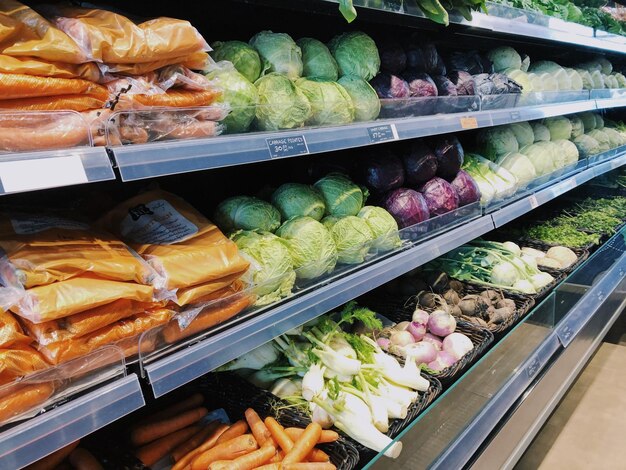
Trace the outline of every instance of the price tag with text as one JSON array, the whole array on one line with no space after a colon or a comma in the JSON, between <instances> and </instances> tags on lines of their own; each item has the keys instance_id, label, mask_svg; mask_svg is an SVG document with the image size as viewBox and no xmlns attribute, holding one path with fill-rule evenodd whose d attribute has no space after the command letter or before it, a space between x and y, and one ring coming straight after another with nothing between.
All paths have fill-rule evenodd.
<instances>
[{"instance_id":1,"label":"price tag with text","mask_svg":"<svg viewBox=\"0 0 626 470\"><path fill-rule=\"evenodd\" d=\"M526 368L526 372L529 378L533 378L542 368L543 366L542 362L539 357L535 356L530 363Z\"/></svg>"},{"instance_id":2,"label":"price tag with text","mask_svg":"<svg viewBox=\"0 0 626 470\"><path fill-rule=\"evenodd\" d=\"M474 117L461 117L460 120L461 128L464 129L474 129L478 128L478 123L476 118Z\"/></svg>"},{"instance_id":3,"label":"price tag with text","mask_svg":"<svg viewBox=\"0 0 626 470\"><path fill-rule=\"evenodd\" d=\"M379 126L371 127L367 128L369 137L371 143L377 143L381 142L398 140L398 135L397 130L395 124L388 124Z\"/></svg>"},{"instance_id":4,"label":"price tag with text","mask_svg":"<svg viewBox=\"0 0 626 470\"><path fill-rule=\"evenodd\" d=\"M25 191L73 185L89 182L85 171L81 157L77 155L69 156L0 162L0 180L5 193Z\"/></svg>"},{"instance_id":5,"label":"price tag with text","mask_svg":"<svg viewBox=\"0 0 626 470\"><path fill-rule=\"evenodd\" d=\"M267 138L266 141L271 158L282 158L295 156L309 154L309 151L305 137L302 134L297 136L275 138Z\"/></svg>"}]
</instances>

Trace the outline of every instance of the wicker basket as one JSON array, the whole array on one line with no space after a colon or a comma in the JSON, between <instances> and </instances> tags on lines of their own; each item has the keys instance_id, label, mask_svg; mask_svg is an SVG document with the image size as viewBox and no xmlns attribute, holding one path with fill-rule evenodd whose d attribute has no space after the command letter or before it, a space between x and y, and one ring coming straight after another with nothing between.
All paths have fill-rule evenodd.
<instances>
[{"instance_id":1,"label":"wicker basket","mask_svg":"<svg viewBox=\"0 0 626 470\"><path fill-rule=\"evenodd\" d=\"M474 348L453 365L435 374L427 374L434 376L445 385L449 383L455 378L459 376L465 369L479 357L494 340L494 335L489 330L466 321L462 320L457 320L457 326L455 331L462 333L469 337L473 344ZM384 316L395 323L399 323L403 321L410 321L416 305L414 297L404 298L397 298L366 297L360 298L359 302Z\"/></svg>"},{"instance_id":2,"label":"wicker basket","mask_svg":"<svg viewBox=\"0 0 626 470\"><path fill-rule=\"evenodd\" d=\"M291 426L306 427L311 421L308 415L272 394L250 383L235 374L226 372L209 374L194 382L196 387L215 400L214 406L219 406L225 409L230 416L243 416L245 409L252 407L261 415L273 415L282 425ZM331 457L331 461L341 470L349 470L355 468L360 460L366 461L371 460L377 453L363 446L341 432L342 436L337 442L320 446ZM404 429L439 396L442 390L441 382L431 377L426 377L430 383L429 389L420 395L419 399L410 407L406 418L402 420L392 420L387 435L392 438L396 436Z\"/></svg>"}]
</instances>

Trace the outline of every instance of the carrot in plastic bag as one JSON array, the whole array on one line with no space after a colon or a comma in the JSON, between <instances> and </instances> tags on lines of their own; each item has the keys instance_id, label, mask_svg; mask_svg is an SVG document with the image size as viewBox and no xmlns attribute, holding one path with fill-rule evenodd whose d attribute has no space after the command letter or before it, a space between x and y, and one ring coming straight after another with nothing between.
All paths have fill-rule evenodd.
<instances>
[{"instance_id":1,"label":"carrot in plastic bag","mask_svg":"<svg viewBox=\"0 0 626 470\"><path fill-rule=\"evenodd\" d=\"M239 253L235 244L230 240L210 221L184 200L172 194L162 191L151 191L139 195L119 205L101 218L96 224L119 237L134 249L167 279L167 289L183 288L221 279L227 276L244 272L250 265Z\"/></svg>"},{"instance_id":2,"label":"carrot in plastic bag","mask_svg":"<svg viewBox=\"0 0 626 470\"><path fill-rule=\"evenodd\" d=\"M135 315L80 338L53 343L39 348L39 352L52 364L58 364L87 354L107 344L119 344L127 356L137 352L137 347L139 343L139 335L149 330L165 323L172 317L173 312L168 309L158 309Z\"/></svg>"},{"instance_id":3,"label":"carrot in plastic bag","mask_svg":"<svg viewBox=\"0 0 626 470\"><path fill-rule=\"evenodd\" d=\"M179 90L173 89L164 94L142 95L132 95L133 101L141 106L156 107L184 107L207 106L213 103L219 97L221 92L212 89L201 91Z\"/></svg>"},{"instance_id":4,"label":"carrot in plastic bag","mask_svg":"<svg viewBox=\"0 0 626 470\"><path fill-rule=\"evenodd\" d=\"M27 345L33 341L29 336L25 335L16 318L9 312L0 309L0 348L8 348L18 344Z\"/></svg>"},{"instance_id":5,"label":"carrot in plastic bag","mask_svg":"<svg viewBox=\"0 0 626 470\"><path fill-rule=\"evenodd\" d=\"M157 70L170 65L179 64L193 70L206 70L212 62L212 60L207 52L196 52L188 55L150 62L142 63L120 64L109 63L103 64L99 64L102 71L106 73L118 73L128 75L140 75Z\"/></svg>"},{"instance_id":6,"label":"carrot in plastic bag","mask_svg":"<svg viewBox=\"0 0 626 470\"><path fill-rule=\"evenodd\" d=\"M0 349L0 384L5 384L11 382L17 378L22 377L33 372L47 368L49 366L40 354L35 350L28 346L20 346L16 345L11 349Z\"/></svg>"},{"instance_id":7,"label":"carrot in plastic bag","mask_svg":"<svg viewBox=\"0 0 626 470\"><path fill-rule=\"evenodd\" d=\"M235 274L213 281L186 288L179 289L176 294L176 305L183 306L198 303L203 303L219 299L223 299L228 297L243 290L243 284L238 280L242 273L235 273Z\"/></svg>"},{"instance_id":8,"label":"carrot in plastic bag","mask_svg":"<svg viewBox=\"0 0 626 470\"><path fill-rule=\"evenodd\" d=\"M56 121L51 123L36 119L28 119L25 115L21 122L16 118L5 119L6 115L0 114L0 151L8 151L8 152L45 150L61 148L70 148L80 146L89 145L89 129L79 116L65 113L56 116ZM17 116L13 112L11 116ZM3 102L0 101L0 108Z\"/></svg>"},{"instance_id":9,"label":"carrot in plastic bag","mask_svg":"<svg viewBox=\"0 0 626 470\"><path fill-rule=\"evenodd\" d=\"M20 316L36 323L62 318L110 303L118 299L126 299L144 302L152 302L154 291L153 287L132 283L106 280L93 277L82 276L47 285L38 286L26 291L20 300L10 310Z\"/></svg>"},{"instance_id":10,"label":"carrot in plastic bag","mask_svg":"<svg viewBox=\"0 0 626 470\"><path fill-rule=\"evenodd\" d=\"M50 97L42 97L18 99L10 99L0 100L0 109L7 110L38 111L65 111L69 110L78 112L101 108L105 106L107 100L97 97L74 94L72 95L62 95Z\"/></svg>"},{"instance_id":11,"label":"carrot in plastic bag","mask_svg":"<svg viewBox=\"0 0 626 470\"><path fill-rule=\"evenodd\" d=\"M78 94L91 96L104 100L109 99L109 93L106 88L93 82L76 78L64 78L42 77L30 75L16 74L0 73L0 96L16 99L41 97Z\"/></svg>"},{"instance_id":12,"label":"carrot in plastic bag","mask_svg":"<svg viewBox=\"0 0 626 470\"><path fill-rule=\"evenodd\" d=\"M0 73L32 75L42 77L51 77L71 79L72 78L78 78L98 83L102 80L103 75L98 67L95 63L76 64L48 61L31 57L14 57L0 53Z\"/></svg>"},{"instance_id":13,"label":"carrot in plastic bag","mask_svg":"<svg viewBox=\"0 0 626 470\"><path fill-rule=\"evenodd\" d=\"M120 281L132 281L142 284L155 283L158 276L154 270L125 244L110 234L90 229L85 223L51 215L20 213L12 213L0 218L0 247L5 255L0 261L0 274L5 285L29 288L69 279L88 273L94 274L101 278Z\"/></svg>"}]
</instances>

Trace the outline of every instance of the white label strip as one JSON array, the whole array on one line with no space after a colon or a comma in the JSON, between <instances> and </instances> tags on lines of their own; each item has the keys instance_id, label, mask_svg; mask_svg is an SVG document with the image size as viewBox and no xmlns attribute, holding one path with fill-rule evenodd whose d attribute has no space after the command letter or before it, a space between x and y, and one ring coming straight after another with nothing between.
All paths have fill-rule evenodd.
<instances>
[{"instance_id":1,"label":"white label strip","mask_svg":"<svg viewBox=\"0 0 626 470\"><path fill-rule=\"evenodd\" d=\"M86 183L88 179L80 156L75 155L71 156L26 160L0 162L0 179L6 193L41 189Z\"/></svg>"}]
</instances>

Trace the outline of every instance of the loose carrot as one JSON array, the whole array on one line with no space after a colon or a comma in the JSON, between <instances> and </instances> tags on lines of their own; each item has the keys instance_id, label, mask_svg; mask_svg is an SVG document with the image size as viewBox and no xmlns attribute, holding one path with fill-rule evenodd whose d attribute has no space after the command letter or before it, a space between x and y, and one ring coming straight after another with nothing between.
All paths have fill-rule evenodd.
<instances>
[{"instance_id":1,"label":"loose carrot","mask_svg":"<svg viewBox=\"0 0 626 470\"><path fill-rule=\"evenodd\" d=\"M191 426L186 428L182 429L151 442L137 449L135 453L136 457L140 460L147 466L152 466L162 458L167 455L177 446L191 438L200 428L197 426Z\"/></svg>"},{"instance_id":2,"label":"loose carrot","mask_svg":"<svg viewBox=\"0 0 626 470\"><path fill-rule=\"evenodd\" d=\"M247 433L249 429L247 422L244 420L240 420L235 423L228 428L217 440L216 445Z\"/></svg>"},{"instance_id":3,"label":"loose carrot","mask_svg":"<svg viewBox=\"0 0 626 470\"><path fill-rule=\"evenodd\" d=\"M330 457L323 451L319 449L315 448L311 450L311 452L307 455L306 460L309 462L328 462L330 461Z\"/></svg>"},{"instance_id":4,"label":"loose carrot","mask_svg":"<svg viewBox=\"0 0 626 470\"><path fill-rule=\"evenodd\" d=\"M288 464L282 463L282 470L336 470L336 466L331 463L286 463Z\"/></svg>"},{"instance_id":5,"label":"loose carrot","mask_svg":"<svg viewBox=\"0 0 626 470\"><path fill-rule=\"evenodd\" d=\"M283 426L279 423L272 417L267 417L265 420L265 424L272 436L274 440L280 447L284 452L289 452L294 444L293 440L285 433Z\"/></svg>"},{"instance_id":6,"label":"loose carrot","mask_svg":"<svg viewBox=\"0 0 626 470\"><path fill-rule=\"evenodd\" d=\"M212 421L203 427L193 436L187 441L182 443L173 449L171 454L174 461L177 462L187 454L197 448L216 430L220 423L217 421Z\"/></svg>"},{"instance_id":7,"label":"loose carrot","mask_svg":"<svg viewBox=\"0 0 626 470\"><path fill-rule=\"evenodd\" d=\"M281 470L281 463L270 463L259 467L258 466L256 470Z\"/></svg>"},{"instance_id":8,"label":"loose carrot","mask_svg":"<svg viewBox=\"0 0 626 470\"><path fill-rule=\"evenodd\" d=\"M76 441L52 453L40 460L26 467L26 470L50 470L54 469L65 460L78 445L80 441Z\"/></svg>"},{"instance_id":9,"label":"loose carrot","mask_svg":"<svg viewBox=\"0 0 626 470\"><path fill-rule=\"evenodd\" d=\"M259 448L257 442L251 434L246 434L216 445L207 451L202 453L193 459L191 464L192 470L206 470L210 464L218 460L231 460L251 452Z\"/></svg>"},{"instance_id":10,"label":"loose carrot","mask_svg":"<svg viewBox=\"0 0 626 470\"><path fill-rule=\"evenodd\" d=\"M69 457L69 461L73 469L78 470L103 470L102 466L96 458L88 450L79 447L72 452Z\"/></svg>"},{"instance_id":11,"label":"loose carrot","mask_svg":"<svg viewBox=\"0 0 626 470\"><path fill-rule=\"evenodd\" d=\"M329 430L322 430L320 438L317 443L318 444L335 442L339 439L339 435L337 432ZM291 427L284 429L287 434L294 442L298 440L304 432L304 429L294 427Z\"/></svg>"},{"instance_id":12,"label":"loose carrot","mask_svg":"<svg viewBox=\"0 0 626 470\"><path fill-rule=\"evenodd\" d=\"M165 408L163 410L153 414L140 422L139 425L143 424L154 423L161 420L174 417L181 413L201 406L204 402L204 398L201 393L197 393L175 404Z\"/></svg>"},{"instance_id":13,"label":"loose carrot","mask_svg":"<svg viewBox=\"0 0 626 470\"><path fill-rule=\"evenodd\" d=\"M260 446L267 444L275 445L273 441L272 436L270 432L265 425L257 413L252 408L248 408L245 412L245 417L247 421L252 433Z\"/></svg>"},{"instance_id":14,"label":"loose carrot","mask_svg":"<svg viewBox=\"0 0 626 470\"><path fill-rule=\"evenodd\" d=\"M312 422L314 423L309 424L300 438L294 442L294 446L292 448L285 456L283 460L283 464L295 463L302 462L315 446L319 439L322 430L320 424Z\"/></svg>"},{"instance_id":15,"label":"loose carrot","mask_svg":"<svg viewBox=\"0 0 626 470\"><path fill-rule=\"evenodd\" d=\"M153 423L144 424L136 427L131 433L131 442L136 446L143 445L194 424L208 414L208 410L203 407L189 410L171 418L167 418Z\"/></svg>"},{"instance_id":16,"label":"loose carrot","mask_svg":"<svg viewBox=\"0 0 626 470\"><path fill-rule=\"evenodd\" d=\"M197 448L191 451L178 461L176 463L172 468L172 470L187 470L187 467L190 467L192 460L202 453L210 449L215 446L216 442L220 435L228 429L228 425L221 423L219 423L213 433L209 435L203 443Z\"/></svg>"},{"instance_id":17,"label":"loose carrot","mask_svg":"<svg viewBox=\"0 0 626 470\"><path fill-rule=\"evenodd\" d=\"M269 462L272 463L277 463L282 462L283 458L284 460L285 452L281 450L278 450Z\"/></svg>"},{"instance_id":18,"label":"loose carrot","mask_svg":"<svg viewBox=\"0 0 626 470\"><path fill-rule=\"evenodd\" d=\"M209 465L209 470L252 470L268 462L276 452L276 448L270 445L266 445L257 450L237 458L231 461L225 461L215 462Z\"/></svg>"}]
</instances>

